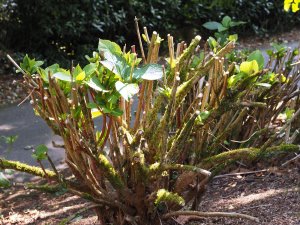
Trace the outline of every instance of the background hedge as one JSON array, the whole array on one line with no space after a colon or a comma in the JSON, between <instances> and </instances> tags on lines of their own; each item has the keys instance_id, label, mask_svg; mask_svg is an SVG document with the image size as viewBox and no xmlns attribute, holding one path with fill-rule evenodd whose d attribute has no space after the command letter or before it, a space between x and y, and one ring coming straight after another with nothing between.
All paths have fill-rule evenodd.
<instances>
[{"instance_id":1,"label":"background hedge","mask_svg":"<svg viewBox=\"0 0 300 225\"><path fill-rule=\"evenodd\" d=\"M96 48L94 45L99 37L113 40L121 44L127 42L127 46L136 41L134 25L134 16L140 17L140 24L148 27L151 33L154 29L162 35L170 33L177 37L187 40L191 39L195 33L199 33L203 36L208 36L209 32L202 27L203 23L212 20L219 21L224 15L228 15L235 19L248 22L236 32L245 35L263 35L267 33L281 31L289 29L293 26L300 23L300 17L296 14L283 12L283 0L259 0L255 1L243 0L153 0L144 1L138 0L74 0L70 1L58 0L0 0L1 5L0 12L0 47L5 50L30 53L41 58L48 58L50 62L55 60L69 65L71 59L79 61L83 60L85 54Z\"/></svg>"}]
</instances>

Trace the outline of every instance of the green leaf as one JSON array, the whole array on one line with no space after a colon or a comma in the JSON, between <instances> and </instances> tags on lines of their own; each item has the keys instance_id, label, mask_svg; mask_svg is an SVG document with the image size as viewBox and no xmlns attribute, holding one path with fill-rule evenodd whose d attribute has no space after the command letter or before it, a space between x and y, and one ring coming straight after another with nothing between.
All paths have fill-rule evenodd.
<instances>
[{"instance_id":1,"label":"green leaf","mask_svg":"<svg viewBox=\"0 0 300 225\"><path fill-rule=\"evenodd\" d=\"M259 70L262 70L264 67L264 62L265 64L264 58L260 50L256 50L254 51L248 56L247 61L250 61L248 62L255 60L256 60L257 64L258 62Z\"/></svg>"},{"instance_id":2,"label":"green leaf","mask_svg":"<svg viewBox=\"0 0 300 225\"><path fill-rule=\"evenodd\" d=\"M136 68L133 73L133 78L138 79L143 78L141 79L148 80L157 80L162 78L163 77L163 73L162 66L158 64L149 64L140 68Z\"/></svg>"},{"instance_id":3,"label":"green leaf","mask_svg":"<svg viewBox=\"0 0 300 225\"><path fill-rule=\"evenodd\" d=\"M11 145L17 140L18 136L19 135L13 135L9 136L1 136L5 141L6 144Z\"/></svg>"},{"instance_id":4,"label":"green leaf","mask_svg":"<svg viewBox=\"0 0 300 225\"><path fill-rule=\"evenodd\" d=\"M228 28L223 26L224 25L220 25L218 28L218 32L222 32L228 30Z\"/></svg>"},{"instance_id":5,"label":"green leaf","mask_svg":"<svg viewBox=\"0 0 300 225\"><path fill-rule=\"evenodd\" d=\"M209 111L204 111L202 112L197 116L196 121L197 124L203 124L204 121L209 117L210 113Z\"/></svg>"},{"instance_id":6,"label":"green leaf","mask_svg":"<svg viewBox=\"0 0 300 225\"><path fill-rule=\"evenodd\" d=\"M114 42L109 41L111 40L106 40L100 39L99 40L98 48L99 52L105 52L103 53L107 52L119 54L122 54L122 51L119 45Z\"/></svg>"},{"instance_id":7,"label":"green leaf","mask_svg":"<svg viewBox=\"0 0 300 225\"><path fill-rule=\"evenodd\" d=\"M49 82L48 77L50 73L50 77L51 76L55 73L59 71L59 66L58 64L54 64L50 66L45 69L43 69L39 67L37 69L38 74L40 75L43 80L47 83Z\"/></svg>"},{"instance_id":8,"label":"green leaf","mask_svg":"<svg viewBox=\"0 0 300 225\"><path fill-rule=\"evenodd\" d=\"M251 60L253 61L248 61L241 63L240 67L240 71L244 73L249 75L255 73L257 73L259 71L259 67L257 61L255 60Z\"/></svg>"},{"instance_id":9,"label":"green leaf","mask_svg":"<svg viewBox=\"0 0 300 225\"><path fill-rule=\"evenodd\" d=\"M90 76L97 70L97 65L95 63L91 63L87 65L83 68L83 70L88 78Z\"/></svg>"},{"instance_id":10,"label":"green leaf","mask_svg":"<svg viewBox=\"0 0 300 225\"><path fill-rule=\"evenodd\" d=\"M87 108L93 109L94 108L98 108L99 107L96 103L92 102L90 102L87 104Z\"/></svg>"},{"instance_id":11,"label":"green leaf","mask_svg":"<svg viewBox=\"0 0 300 225\"><path fill-rule=\"evenodd\" d=\"M233 87L241 80L245 77L245 73L239 73L235 75L233 75L229 77L227 83L228 81L228 88L232 88ZM248 75L247 73L246 75Z\"/></svg>"},{"instance_id":12,"label":"green leaf","mask_svg":"<svg viewBox=\"0 0 300 225\"><path fill-rule=\"evenodd\" d=\"M195 55L193 59L192 60L191 66L192 68L196 68L204 59L204 51L201 51L199 55Z\"/></svg>"},{"instance_id":13,"label":"green leaf","mask_svg":"<svg viewBox=\"0 0 300 225\"><path fill-rule=\"evenodd\" d=\"M230 41L234 41L235 43L238 39L238 35L236 34L232 34L234 35L229 35L228 40Z\"/></svg>"},{"instance_id":14,"label":"green leaf","mask_svg":"<svg viewBox=\"0 0 300 225\"><path fill-rule=\"evenodd\" d=\"M117 117L120 116L124 115L123 114L123 111L121 109L117 108L115 109L113 109L110 114Z\"/></svg>"},{"instance_id":15,"label":"green leaf","mask_svg":"<svg viewBox=\"0 0 300 225\"><path fill-rule=\"evenodd\" d=\"M287 47L281 44L273 43L271 43L271 46L278 52L285 52L287 48Z\"/></svg>"},{"instance_id":16,"label":"green leaf","mask_svg":"<svg viewBox=\"0 0 300 225\"><path fill-rule=\"evenodd\" d=\"M128 100L133 97L133 96L139 92L139 88L137 84L134 84L124 83L120 81L117 81L115 85L116 89L126 101L130 101Z\"/></svg>"},{"instance_id":17,"label":"green leaf","mask_svg":"<svg viewBox=\"0 0 300 225\"><path fill-rule=\"evenodd\" d=\"M293 52L294 57L295 56L299 54L299 49L294 49Z\"/></svg>"},{"instance_id":18,"label":"green leaf","mask_svg":"<svg viewBox=\"0 0 300 225\"><path fill-rule=\"evenodd\" d=\"M108 40L99 39L98 49L101 54L102 52L105 58L106 59L112 62L116 62L117 61L116 57L122 55L122 52L120 46L115 43Z\"/></svg>"},{"instance_id":19,"label":"green leaf","mask_svg":"<svg viewBox=\"0 0 300 225\"><path fill-rule=\"evenodd\" d=\"M48 75L45 70L39 67L38 69L37 67L37 72L40 76L45 82L49 82L48 79Z\"/></svg>"},{"instance_id":20,"label":"green leaf","mask_svg":"<svg viewBox=\"0 0 300 225\"><path fill-rule=\"evenodd\" d=\"M214 30L218 30L221 25L222 27L222 24L214 21L210 22L207 22L203 24L203 27L207 28L205 29Z\"/></svg>"},{"instance_id":21,"label":"green leaf","mask_svg":"<svg viewBox=\"0 0 300 225\"><path fill-rule=\"evenodd\" d=\"M97 91L104 92L108 92L110 91L105 89L105 88L100 82L98 78L98 77L95 76L93 77L88 81L83 82L88 85L90 87Z\"/></svg>"},{"instance_id":22,"label":"green leaf","mask_svg":"<svg viewBox=\"0 0 300 225\"><path fill-rule=\"evenodd\" d=\"M117 66L116 63L106 60L100 61L100 63L106 68L112 72L120 76L121 76L121 75L118 69L117 70Z\"/></svg>"},{"instance_id":23,"label":"green leaf","mask_svg":"<svg viewBox=\"0 0 300 225\"><path fill-rule=\"evenodd\" d=\"M230 17L229 16L225 16L222 20L222 22L221 22L224 27L229 28L230 26L230 22L232 21Z\"/></svg>"},{"instance_id":24,"label":"green leaf","mask_svg":"<svg viewBox=\"0 0 300 225\"><path fill-rule=\"evenodd\" d=\"M248 22L240 21L231 21L229 26L232 27L239 26L247 23Z\"/></svg>"},{"instance_id":25,"label":"green leaf","mask_svg":"<svg viewBox=\"0 0 300 225\"><path fill-rule=\"evenodd\" d=\"M53 64L45 69L48 73L49 70L52 74L53 73L57 72L59 68L59 64L55 63L57 64Z\"/></svg>"},{"instance_id":26,"label":"green leaf","mask_svg":"<svg viewBox=\"0 0 300 225\"><path fill-rule=\"evenodd\" d=\"M72 81L71 77L69 73L61 72L55 72L57 73L53 74L53 78L54 77L60 80L70 82Z\"/></svg>"},{"instance_id":27,"label":"green leaf","mask_svg":"<svg viewBox=\"0 0 300 225\"><path fill-rule=\"evenodd\" d=\"M121 56L116 56L115 58L110 60L104 60L99 62L106 68L115 74L121 77L124 81L128 80L129 76L130 76L131 66L127 63L125 58ZM115 60L116 61L111 61L111 60Z\"/></svg>"},{"instance_id":28,"label":"green leaf","mask_svg":"<svg viewBox=\"0 0 300 225\"><path fill-rule=\"evenodd\" d=\"M171 96L172 89L166 86L164 87L160 87L158 88L158 92L162 94L169 99Z\"/></svg>"},{"instance_id":29,"label":"green leaf","mask_svg":"<svg viewBox=\"0 0 300 225\"><path fill-rule=\"evenodd\" d=\"M0 172L0 188L9 188L11 185L10 181L9 181L3 173L4 172Z\"/></svg>"},{"instance_id":30,"label":"green leaf","mask_svg":"<svg viewBox=\"0 0 300 225\"><path fill-rule=\"evenodd\" d=\"M215 53L219 44L218 43L213 37L209 37L208 39L208 43L211 49L212 49Z\"/></svg>"},{"instance_id":31,"label":"green leaf","mask_svg":"<svg viewBox=\"0 0 300 225\"><path fill-rule=\"evenodd\" d=\"M38 67L40 67L43 63L43 61L35 61L35 59L30 59L27 54L26 54L24 58L23 57L23 61L24 62L20 63L20 67L26 72L29 74L33 74L33 73L37 72Z\"/></svg>"},{"instance_id":32,"label":"green leaf","mask_svg":"<svg viewBox=\"0 0 300 225\"><path fill-rule=\"evenodd\" d=\"M120 97L120 94L117 92L113 92L115 93L112 93L108 96L107 101L108 102L113 105L117 103Z\"/></svg>"},{"instance_id":33,"label":"green leaf","mask_svg":"<svg viewBox=\"0 0 300 225\"><path fill-rule=\"evenodd\" d=\"M144 40L147 44L147 39L145 34L142 34L143 41Z\"/></svg>"},{"instance_id":34,"label":"green leaf","mask_svg":"<svg viewBox=\"0 0 300 225\"><path fill-rule=\"evenodd\" d=\"M73 78L74 76L76 81L80 81L84 80L86 75L85 74L85 73L82 69L79 64L75 67L75 68L72 75L73 75Z\"/></svg>"},{"instance_id":35,"label":"green leaf","mask_svg":"<svg viewBox=\"0 0 300 225\"><path fill-rule=\"evenodd\" d=\"M94 51L93 54L93 55L94 56L90 57L87 55L85 55L85 58L91 63L95 63L99 61L99 53Z\"/></svg>"},{"instance_id":36,"label":"green leaf","mask_svg":"<svg viewBox=\"0 0 300 225\"><path fill-rule=\"evenodd\" d=\"M290 120L295 112L295 110L293 109L291 109L287 107L285 110L285 112L284 112L286 116L287 120Z\"/></svg>"},{"instance_id":37,"label":"green leaf","mask_svg":"<svg viewBox=\"0 0 300 225\"><path fill-rule=\"evenodd\" d=\"M34 157L35 159L41 161L39 160L43 160L47 158L46 154L48 151L48 150L47 146L43 145L38 145L35 149L34 153L32 155L33 159Z\"/></svg>"}]
</instances>

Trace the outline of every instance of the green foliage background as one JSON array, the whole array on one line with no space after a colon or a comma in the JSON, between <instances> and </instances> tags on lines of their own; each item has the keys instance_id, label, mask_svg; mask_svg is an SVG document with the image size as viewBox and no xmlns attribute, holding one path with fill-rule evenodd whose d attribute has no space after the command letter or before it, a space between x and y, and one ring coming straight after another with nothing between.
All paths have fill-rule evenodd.
<instances>
[{"instance_id":1,"label":"green foliage background","mask_svg":"<svg viewBox=\"0 0 300 225\"><path fill-rule=\"evenodd\" d=\"M169 33L188 41L198 32L203 36L211 34L201 26L204 23L211 20L220 21L226 14L234 19L248 22L236 31L247 36L256 34L263 35L268 32L274 32L288 29L300 22L300 17L283 11L283 0L258 0L254 1L242 0L167 0L163 1L157 0L142 1L138 0L74 0L70 1L56 0L0 0L0 48L7 50L11 50L15 52L26 52L41 58L47 58L49 62L59 61L66 65L70 65L70 60L82 61L86 53L97 47L91 43L96 43L98 38L113 40L120 44L127 42L127 46L136 41L133 17L138 16L141 25L147 26L151 33L155 28L162 36Z\"/></svg>"}]
</instances>

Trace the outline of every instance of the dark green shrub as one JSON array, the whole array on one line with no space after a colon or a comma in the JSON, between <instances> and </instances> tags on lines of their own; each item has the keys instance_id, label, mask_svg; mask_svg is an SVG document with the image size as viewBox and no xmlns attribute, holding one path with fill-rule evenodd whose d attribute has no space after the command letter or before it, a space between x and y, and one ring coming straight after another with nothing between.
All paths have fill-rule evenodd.
<instances>
[{"instance_id":1,"label":"dark green shrub","mask_svg":"<svg viewBox=\"0 0 300 225\"><path fill-rule=\"evenodd\" d=\"M203 0L184 1L180 0L173 1L169 0L165 1L153 0L144 1L132 0L128 1L120 0L113 1L103 0L76 0L67 2L59 0L2 0L0 11L0 48L21 52L29 52L37 56L47 59L49 65L57 60L67 67L72 59L81 62L85 61L83 56L95 48L94 44L99 37L116 40L118 44L124 45L126 38L128 47L136 41L133 23L135 15L139 18L143 24L149 24L150 31L155 27L163 36L170 32L184 40L190 40L198 33L202 33L204 37L208 37L207 31L201 25L208 21L220 21L225 15L229 15L233 19L247 22L247 24L237 31L246 35L263 34L267 32L286 30L299 23L299 17L283 12L283 0L258 0L254 1L240 0L213 1Z\"/></svg>"}]
</instances>

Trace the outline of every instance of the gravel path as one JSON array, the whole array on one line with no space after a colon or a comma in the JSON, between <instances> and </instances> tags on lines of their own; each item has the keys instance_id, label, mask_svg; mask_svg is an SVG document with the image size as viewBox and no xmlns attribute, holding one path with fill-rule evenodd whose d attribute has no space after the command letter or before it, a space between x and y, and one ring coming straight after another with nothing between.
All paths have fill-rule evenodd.
<instances>
[{"instance_id":1,"label":"gravel path","mask_svg":"<svg viewBox=\"0 0 300 225\"><path fill-rule=\"evenodd\" d=\"M60 165L64 157L64 153L63 149L59 148L54 148L52 144L52 139L58 144L62 142L58 136L54 136L52 132L45 122L39 117L35 116L31 106L28 102L27 102L18 107L16 104L0 108L0 136L6 136L17 135L18 137L11 147L2 140L4 139L0 139L0 156L3 156L7 159L13 160L17 160L33 165L38 165L37 163L31 156L34 146L41 144L45 144L49 149L49 153L51 157L56 165ZM21 178L16 181L21 181L28 178L28 176L22 176L18 174L14 174L19 178ZM45 163L45 166L49 168L49 164Z\"/></svg>"}]
</instances>

